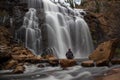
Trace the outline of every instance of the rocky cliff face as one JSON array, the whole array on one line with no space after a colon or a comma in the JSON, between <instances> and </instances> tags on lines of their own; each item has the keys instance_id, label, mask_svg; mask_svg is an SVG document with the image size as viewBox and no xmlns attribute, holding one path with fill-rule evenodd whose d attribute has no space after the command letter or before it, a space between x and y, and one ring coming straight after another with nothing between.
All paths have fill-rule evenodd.
<instances>
[{"instance_id":1,"label":"rocky cliff face","mask_svg":"<svg viewBox=\"0 0 120 80\"><path fill-rule=\"evenodd\" d=\"M101 38L103 38L103 41L106 40L114 38L120 38L120 14L119 16L120 12L120 1L118 0L85 0L82 4L81 6L77 6L77 8L82 8L86 10L86 11L91 14L86 15L89 16L94 16L91 19L87 20L88 24L89 26L90 24L91 31L93 36L93 40L94 39L98 42L101 41L100 37ZM96 36L96 34L100 34L102 36ZM95 23L97 23L98 26L97 27ZM99 40L97 41L97 38L99 38Z\"/></svg>"}]
</instances>

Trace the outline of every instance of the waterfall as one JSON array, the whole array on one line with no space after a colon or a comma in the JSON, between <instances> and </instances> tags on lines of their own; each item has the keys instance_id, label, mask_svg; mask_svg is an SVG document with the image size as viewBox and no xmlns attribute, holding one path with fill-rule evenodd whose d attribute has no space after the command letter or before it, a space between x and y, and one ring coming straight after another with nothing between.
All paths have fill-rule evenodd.
<instances>
[{"instance_id":1,"label":"waterfall","mask_svg":"<svg viewBox=\"0 0 120 80\"><path fill-rule=\"evenodd\" d=\"M92 52L93 48L92 40L91 37L87 23L85 22L83 18L80 17L80 13L76 13L75 11L70 8L66 8L58 4L55 4L48 0L43 0L45 14L46 18L46 22L48 31L48 40L49 46L47 47L52 48L54 48L56 52L53 52L60 58L65 58L65 54L68 49L71 48L74 54L75 58L86 57Z\"/></svg>"},{"instance_id":2,"label":"waterfall","mask_svg":"<svg viewBox=\"0 0 120 80\"><path fill-rule=\"evenodd\" d=\"M23 24L19 30L16 32L18 32L18 36L21 40L24 39L23 41L25 42L25 47L33 51L34 53L39 54L40 52L41 38L41 31L38 26L39 25L37 16L36 15L36 9L32 8L30 8L28 12L25 14Z\"/></svg>"},{"instance_id":3,"label":"waterfall","mask_svg":"<svg viewBox=\"0 0 120 80\"><path fill-rule=\"evenodd\" d=\"M92 40L89 29L87 24L84 20L83 17L81 17L80 13L72 9L68 6L63 5L65 6L64 7L59 4L60 3L55 3L49 0L28 0L28 7L30 8L28 12L26 13L24 21L22 28L25 28L26 32L26 47L27 47L33 50L38 53L39 48L37 47L36 46L36 45L40 47L40 44L37 44L41 42L41 35L40 30L38 27L38 20L36 16L36 9L41 9L41 5L44 10L45 17L45 21L44 24L46 24L48 36L48 48L53 50L54 55L55 55L59 58L65 58L65 54L70 47L73 52L75 57L76 58L80 58L87 57L93 50L93 45ZM36 8L34 9L32 8Z\"/></svg>"}]
</instances>

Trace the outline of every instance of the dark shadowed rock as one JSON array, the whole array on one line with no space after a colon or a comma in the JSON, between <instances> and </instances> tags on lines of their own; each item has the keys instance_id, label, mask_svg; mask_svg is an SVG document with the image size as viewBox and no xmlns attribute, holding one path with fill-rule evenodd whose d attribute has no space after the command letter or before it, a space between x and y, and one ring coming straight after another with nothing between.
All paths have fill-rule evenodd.
<instances>
[{"instance_id":1,"label":"dark shadowed rock","mask_svg":"<svg viewBox=\"0 0 120 80\"><path fill-rule=\"evenodd\" d=\"M111 62L113 64L120 64L120 59L112 59Z\"/></svg>"},{"instance_id":2,"label":"dark shadowed rock","mask_svg":"<svg viewBox=\"0 0 120 80\"><path fill-rule=\"evenodd\" d=\"M46 67L44 66L46 65L40 64L36 67L42 68Z\"/></svg>"}]
</instances>

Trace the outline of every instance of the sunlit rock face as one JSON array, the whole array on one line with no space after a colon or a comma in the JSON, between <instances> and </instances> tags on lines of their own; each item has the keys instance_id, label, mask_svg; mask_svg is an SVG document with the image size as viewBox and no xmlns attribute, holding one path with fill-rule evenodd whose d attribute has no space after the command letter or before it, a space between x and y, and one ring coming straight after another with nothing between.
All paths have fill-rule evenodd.
<instances>
[{"instance_id":1,"label":"sunlit rock face","mask_svg":"<svg viewBox=\"0 0 120 80\"><path fill-rule=\"evenodd\" d=\"M75 58L86 57L92 52L93 48L92 40L91 37L89 29L87 24L84 20L82 15L81 15L79 11L74 10L68 6L66 5L62 6L58 3L51 2L50 0L27 0L29 1L24 1L22 2L27 2L29 10L26 14L24 18L23 25L18 30L19 34L23 33L22 34L22 36L24 35L25 43L26 47L34 51L36 55L37 54L41 54L41 48L46 48L48 51L48 53L52 53L59 58L65 58L65 54L69 48L71 48L75 57ZM41 26L39 19L40 20L42 16L38 16L39 11L41 11L42 10L44 14L44 24L43 22ZM46 46L44 45L45 43L46 45ZM44 46L46 47L43 47Z\"/></svg>"}]
</instances>

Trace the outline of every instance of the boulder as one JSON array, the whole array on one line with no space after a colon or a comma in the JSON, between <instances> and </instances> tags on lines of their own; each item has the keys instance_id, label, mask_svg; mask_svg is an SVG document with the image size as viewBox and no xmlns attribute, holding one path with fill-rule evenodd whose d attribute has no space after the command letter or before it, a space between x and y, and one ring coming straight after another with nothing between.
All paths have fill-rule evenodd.
<instances>
[{"instance_id":1,"label":"boulder","mask_svg":"<svg viewBox=\"0 0 120 80\"><path fill-rule=\"evenodd\" d=\"M101 64L100 65L103 63L105 63L106 66L106 62L109 62L113 57L115 52L116 46L119 40L117 39L113 39L108 41L107 41L100 44L96 49L89 57L89 59L94 61L98 64L97 65Z\"/></svg>"},{"instance_id":2,"label":"boulder","mask_svg":"<svg viewBox=\"0 0 120 80\"><path fill-rule=\"evenodd\" d=\"M94 65L94 61L93 60L87 60L89 61L84 61L80 64L84 67L93 67Z\"/></svg>"},{"instance_id":3,"label":"boulder","mask_svg":"<svg viewBox=\"0 0 120 80\"><path fill-rule=\"evenodd\" d=\"M12 50L13 54L11 55L12 57L12 59L19 61L23 61L31 59L29 60L33 59L32 60L37 58L39 57L37 57L29 50L25 48L19 47L14 47Z\"/></svg>"},{"instance_id":4,"label":"boulder","mask_svg":"<svg viewBox=\"0 0 120 80\"><path fill-rule=\"evenodd\" d=\"M24 73L25 69L24 65L22 64L18 64L12 72L12 73L17 74Z\"/></svg>"},{"instance_id":5,"label":"boulder","mask_svg":"<svg viewBox=\"0 0 120 80\"><path fill-rule=\"evenodd\" d=\"M60 66L64 69L68 67L71 67L76 65L77 64L76 60L72 59L60 59L59 64L60 62Z\"/></svg>"},{"instance_id":6,"label":"boulder","mask_svg":"<svg viewBox=\"0 0 120 80\"><path fill-rule=\"evenodd\" d=\"M45 59L46 59L51 66L58 66L59 64L59 60L52 54L47 54L49 55L45 55L44 58Z\"/></svg>"},{"instance_id":7,"label":"boulder","mask_svg":"<svg viewBox=\"0 0 120 80\"><path fill-rule=\"evenodd\" d=\"M59 64L59 60L55 59L57 60L49 60L48 62L50 65L54 67L54 66L58 66Z\"/></svg>"},{"instance_id":8,"label":"boulder","mask_svg":"<svg viewBox=\"0 0 120 80\"><path fill-rule=\"evenodd\" d=\"M96 66L98 67L105 66L109 66L109 61L107 60L98 60L100 61L96 61Z\"/></svg>"},{"instance_id":9,"label":"boulder","mask_svg":"<svg viewBox=\"0 0 120 80\"><path fill-rule=\"evenodd\" d=\"M4 69L11 69L15 67L15 65L19 64L17 63L19 62L15 60L11 60L9 61L8 61L4 67Z\"/></svg>"},{"instance_id":10,"label":"boulder","mask_svg":"<svg viewBox=\"0 0 120 80\"><path fill-rule=\"evenodd\" d=\"M44 66L46 65L40 64L36 67L42 68L46 67Z\"/></svg>"}]
</instances>

